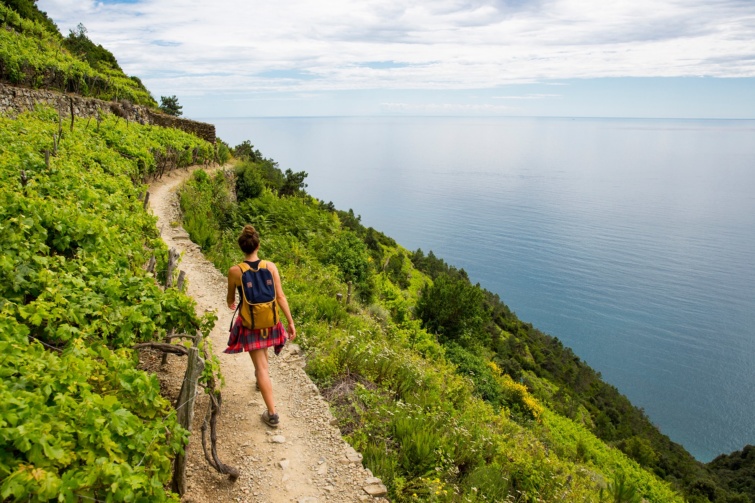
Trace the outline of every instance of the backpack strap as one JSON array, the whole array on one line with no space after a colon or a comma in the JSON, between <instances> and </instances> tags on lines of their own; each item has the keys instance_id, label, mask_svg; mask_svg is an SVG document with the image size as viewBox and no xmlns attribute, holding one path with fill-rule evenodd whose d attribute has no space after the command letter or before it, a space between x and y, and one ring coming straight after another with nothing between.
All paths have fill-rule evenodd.
<instances>
[{"instance_id":1,"label":"backpack strap","mask_svg":"<svg viewBox=\"0 0 755 503\"><path fill-rule=\"evenodd\" d=\"M232 330L236 317L236 313L240 313L241 305L244 299L243 294L243 285L240 285L239 288L241 291L241 297L238 302L235 310L231 319L230 328L229 326L229 331ZM242 277L244 272L251 269L249 265L242 261L242 262L236 265L239 267Z\"/></svg>"},{"instance_id":2,"label":"backpack strap","mask_svg":"<svg viewBox=\"0 0 755 503\"><path fill-rule=\"evenodd\" d=\"M240 312L241 302L242 301L239 301L234 312L232 318L231 316L231 320L229 328L229 332L232 330L234 323L236 319L236 313Z\"/></svg>"}]
</instances>

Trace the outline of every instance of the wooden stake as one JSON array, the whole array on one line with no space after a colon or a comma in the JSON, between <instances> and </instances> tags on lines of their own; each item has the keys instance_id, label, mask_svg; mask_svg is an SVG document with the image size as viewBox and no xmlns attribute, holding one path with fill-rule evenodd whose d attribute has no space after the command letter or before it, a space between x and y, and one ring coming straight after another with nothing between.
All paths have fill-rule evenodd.
<instances>
[{"instance_id":1,"label":"wooden stake","mask_svg":"<svg viewBox=\"0 0 755 503\"><path fill-rule=\"evenodd\" d=\"M194 413L194 402L197 391L197 382L205 366L204 360L199 355L199 350L195 347L189 348L187 368L185 376L176 407L178 421L185 429L190 430ZM174 471L172 483L172 489L180 495L186 494L186 455L184 450L184 454L178 454L175 460Z\"/></svg>"},{"instance_id":2,"label":"wooden stake","mask_svg":"<svg viewBox=\"0 0 755 503\"><path fill-rule=\"evenodd\" d=\"M75 113L74 112L74 105L73 98L69 98L71 120L70 131L73 132L74 128Z\"/></svg>"},{"instance_id":3,"label":"wooden stake","mask_svg":"<svg viewBox=\"0 0 755 503\"><path fill-rule=\"evenodd\" d=\"M167 269L166 284L166 289L173 287L173 280L172 275L175 268L177 264L177 260L180 254L173 248L169 252L169 260Z\"/></svg>"},{"instance_id":4,"label":"wooden stake","mask_svg":"<svg viewBox=\"0 0 755 503\"><path fill-rule=\"evenodd\" d=\"M166 344L170 345L171 340L174 336L174 331L172 328L167 335L165 339L165 344ZM161 365L165 365L167 363L168 359L168 353L169 352L165 351L162 356Z\"/></svg>"}]
</instances>

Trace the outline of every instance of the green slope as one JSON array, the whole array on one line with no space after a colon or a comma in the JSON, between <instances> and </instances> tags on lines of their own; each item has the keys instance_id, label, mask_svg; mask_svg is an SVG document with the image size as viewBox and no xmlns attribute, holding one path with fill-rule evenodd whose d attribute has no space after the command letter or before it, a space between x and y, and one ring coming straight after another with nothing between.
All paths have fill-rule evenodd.
<instances>
[{"instance_id":1,"label":"green slope","mask_svg":"<svg viewBox=\"0 0 755 503\"><path fill-rule=\"evenodd\" d=\"M256 226L262 235L261 256L275 261L281 269L289 302L308 355L307 370L328 397L343 433L364 456L366 465L387 483L393 501L640 501L683 501L683 497L667 483L616 448L600 440L588 427L593 421L575 421L555 411L550 397L560 386L529 369L515 379L497 364L487 340L519 337L490 326L493 311L481 289L470 284L463 273L449 268L432 278L412 265L411 254L375 229L364 229L352 213L339 212L298 190L298 195L281 197L286 177L267 159L239 167L234 188L225 176L197 172L180 194L185 227L221 271L241 260L235 241L238 230L247 222ZM459 287L451 293L465 299L464 288L478 293L468 295L469 301L481 303L470 320L458 314L431 323L415 316L424 299L432 298L435 285L444 284ZM349 280L355 287L352 303L337 302L336 293L346 294ZM441 312L449 306L437 297L432 302ZM496 329L498 336L473 337ZM424 328L430 325L440 337Z\"/></svg>"},{"instance_id":2,"label":"green slope","mask_svg":"<svg viewBox=\"0 0 755 503\"><path fill-rule=\"evenodd\" d=\"M0 501L160 501L176 499L162 487L171 480L171 461L184 444L188 434L176 424L176 414L168 400L162 397L156 377L137 369L138 359L130 347L136 342L160 339L171 329L192 334L199 330L208 333L214 320L197 318L193 300L173 289L164 291L144 267L153 253L158 261L157 271L164 271L168 253L155 227L155 219L145 211L138 195L144 191L139 182L157 167L153 154L197 148L201 159L212 158L213 146L181 131L132 124L108 115L100 124L77 120L73 131L65 128L56 153L51 142L59 127L57 112L43 108L15 119L0 117L0 346ZM179 159L179 165L187 165L192 159ZM206 378L216 369L211 361ZM45 151L53 153L46 164Z\"/></svg>"},{"instance_id":3,"label":"green slope","mask_svg":"<svg viewBox=\"0 0 755 503\"><path fill-rule=\"evenodd\" d=\"M53 23L29 1L16 0L0 2L0 80L25 87L50 89L108 100L128 100L136 104L157 107L157 103L138 78L126 76L110 52L89 40L83 27L63 38Z\"/></svg>"}]
</instances>

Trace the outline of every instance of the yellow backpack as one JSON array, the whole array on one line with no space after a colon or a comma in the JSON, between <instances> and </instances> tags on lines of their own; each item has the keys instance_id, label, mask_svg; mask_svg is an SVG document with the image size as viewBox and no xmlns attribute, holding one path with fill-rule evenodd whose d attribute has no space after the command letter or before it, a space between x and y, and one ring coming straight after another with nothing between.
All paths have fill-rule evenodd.
<instances>
[{"instance_id":1,"label":"yellow backpack","mask_svg":"<svg viewBox=\"0 0 755 503\"><path fill-rule=\"evenodd\" d=\"M270 328L276 325L279 321L274 280L266 262L261 260L255 270L247 261L238 264L242 272L241 279L240 295L241 299L239 303L243 326L252 329L259 329Z\"/></svg>"}]
</instances>

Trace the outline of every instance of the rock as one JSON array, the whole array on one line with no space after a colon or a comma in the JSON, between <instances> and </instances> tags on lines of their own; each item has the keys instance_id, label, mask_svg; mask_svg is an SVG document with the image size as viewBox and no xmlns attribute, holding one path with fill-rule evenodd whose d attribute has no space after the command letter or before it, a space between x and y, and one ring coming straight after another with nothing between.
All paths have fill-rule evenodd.
<instances>
[{"instance_id":1,"label":"rock","mask_svg":"<svg viewBox=\"0 0 755 503\"><path fill-rule=\"evenodd\" d=\"M382 480L380 478L374 477L370 477L366 479L364 483L367 485L380 484L382 484Z\"/></svg>"},{"instance_id":2,"label":"rock","mask_svg":"<svg viewBox=\"0 0 755 503\"><path fill-rule=\"evenodd\" d=\"M287 459L282 459L276 463L278 467L279 467L284 470L288 468L290 464L290 461Z\"/></svg>"},{"instance_id":3,"label":"rock","mask_svg":"<svg viewBox=\"0 0 755 503\"><path fill-rule=\"evenodd\" d=\"M282 435L274 435L270 440L271 444L272 443L282 444L286 442L286 438Z\"/></svg>"},{"instance_id":4,"label":"rock","mask_svg":"<svg viewBox=\"0 0 755 503\"><path fill-rule=\"evenodd\" d=\"M386 486L381 483L377 484L371 484L363 487L363 490L368 494L373 497L381 497L387 495L387 490Z\"/></svg>"},{"instance_id":5,"label":"rock","mask_svg":"<svg viewBox=\"0 0 755 503\"><path fill-rule=\"evenodd\" d=\"M363 458L362 454L356 451L349 445L346 449L345 456L349 463L361 463Z\"/></svg>"},{"instance_id":6,"label":"rock","mask_svg":"<svg viewBox=\"0 0 755 503\"><path fill-rule=\"evenodd\" d=\"M318 502L317 498L313 497L304 497L296 499L297 503L318 503Z\"/></svg>"}]
</instances>

